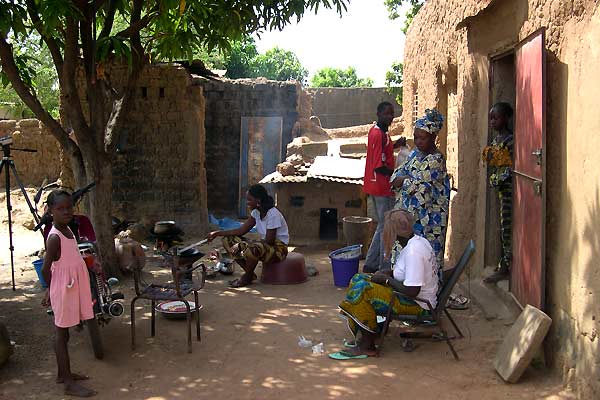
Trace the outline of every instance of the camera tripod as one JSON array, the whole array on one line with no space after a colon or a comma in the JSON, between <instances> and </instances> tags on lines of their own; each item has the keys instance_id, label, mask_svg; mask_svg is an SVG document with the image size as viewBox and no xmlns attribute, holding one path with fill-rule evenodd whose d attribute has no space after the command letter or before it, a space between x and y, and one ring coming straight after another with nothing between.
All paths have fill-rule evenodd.
<instances>
[{"instance_id":1,"label":"camera tripod","mask_svg":"<svg viewBox=\"0 0 600 400\"><path fill-rule=\"evenodd\" d=\"M15 281L14 252L12 222L12 207L10 195L11 191L11 185L10 172L11 170L22 193L23 194L36 223L39 223L39 217L31 202L25 189L19 177L14 161L11 156L11 152L10 143L12 143L12 139L8 140L6 138L2 138L2 148L3 156L0 162L0 175L3 169L5 173L6 204L7 206L9 231L9 245L11 266L12 284L13 291L16 290ZM29 152L37 152L37 150L29 149L19 149L15 148L14 150Z\"/></svg>"}]
</instances>

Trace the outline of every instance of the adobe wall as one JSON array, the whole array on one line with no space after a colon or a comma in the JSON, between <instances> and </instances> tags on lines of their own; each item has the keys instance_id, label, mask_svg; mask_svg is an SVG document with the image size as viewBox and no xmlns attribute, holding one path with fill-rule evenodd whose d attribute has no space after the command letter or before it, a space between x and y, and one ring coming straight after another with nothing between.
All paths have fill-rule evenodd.
<instances>
[{"instance_id":1,"label":"adobe wall","mask_svg":"<svg viewBox=\"0 0 600 400\"><path fill-rule=\"evenodd\" d=\"M339 128L367 124L376 120L376 108L379 103L385 101L391 102L394 105L396 116L402 115L402 107L396 103L395 96L389 94L385 88L308 88L307 90L313 97L312 114L319 117L323 128Z\"/></svg>"},{"instance_id":2,"label":"adobe wall","mask_svg":"<svg viewBox=\"0 0 600 400\"><path fill-rule=\"evenodd\" d=\"M176 65L159 64L146 66L141 74L135 99L120 141L118 153L114 156L113 173L113 214L121 218L135 220L155 220L174 219L187 234L205 232L208 226L206 170L204 166L205 162L204 98L202 86L196 85L191 76L183 67ZM116 87L123 87L127 75L126 66L108 66L106 72Z\"/></svg>"},{"instance_id":3,"label":"adobe wall","mask_svg":"<svg viewBox=\"0 0 600 400\"><path fill-rule=\"evenodd\" d=\"M597 116L587 112L595 103L595 94L600 88L597 78L597 66L600 60L600 12L597 0L567 1L516 1L494 2L484 11L485 2L429 0L411 26L406 43L404 101L405 110L413 106L418 85L418 109L448 104L449 128L447 139L448 168L455 176L458 192L451 204L451 227L448 234L446 256L453 260L469 236L476 239L478 250L471 269L475 274L482 273L486 222L486 171L480 160L480 154L488 139L487 115L491 100L489 90L489 56L509 49L541 27L546 27L547 67L547 194L546 294L547 310L554 322L546 346L551 363L559 370L580 398L600 398L599 366L600 362L598 313L600 309L600 277L596 263L600 256L600 239L596 225L600 215L600 160L595 152L600 138L592 133L600 128ZM448 80L456 73L456 91L451 99ZM466 20L457 30L451 28L466 18L478 14ZM457 155L452 155L451 148L458 148Z\"/></svg>"},{"instance_id":4,"label":"adobe wall","mask_svg":"<svg viewBox=\"0 0 600 400\"><path fill-rule=\"evenodd\" d=\"M285 158L286 146L292 139L292 130L298 118L297 101L297 90L302 90L293 82L281 82L262 79L252 80L247 79L231 80L211 80L200 77L194 77L195 84L202 86L206 100L205 126L206 132L206 163L208 191L208 206L211 211L222 214L236 214L238 209L240 169L240 138L242 117L283 117L281 162ZM262 158L262 153L255 156Z\"/></svg>"},{"instance_id":5,"label":"adobe wall","mask_svg":"<svg viewBox=\"0 0 600 400\"><path fill-rule=\"evenodd\" d=\"M46 128L36 119L24 119L20 120L4 120L0 121L0 137L11 135L14 140L10 148L24 148L38 150L34 153L12 150L11 153L13 160L22 183L26 186L40 186L46 178L49 183L58 179L60 175L60 155L59 144ZM0 188L5 188L4 169L0 178ZM11 187L16 188L18 183L11 172Z\"/></svg>"},{"instance_id":6,"label":"adobe wall","mask_svg":"<svg viewBox=\"0 0 600 400\"><path fill-rule=\"evenodd\" d=\"M337 209L338 225L338 241L343 242L342 219L347 216L366 216L366 202L362 193L362 186L354 184L347 184L317 180L311 180L307 183L276 183L277 207L284 215L288 224L291 240L295 244L298 240L302 241L315 242L319 240L320 215L320 208L332 208ZM292 203L291 197L303 197L301 205Z\"/></svg>"}]
</instances>

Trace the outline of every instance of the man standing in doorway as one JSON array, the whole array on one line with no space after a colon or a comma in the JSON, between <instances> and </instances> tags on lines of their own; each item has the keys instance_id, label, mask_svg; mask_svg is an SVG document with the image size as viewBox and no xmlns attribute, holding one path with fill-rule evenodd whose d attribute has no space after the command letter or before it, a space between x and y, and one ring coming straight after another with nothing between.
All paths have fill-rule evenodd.
<instances>
[{"instance_id":1,"label":"man standing in doorway","mask_svg":"<svg viewBox=\"0 0 600 400\"><path fill-rule=\"evenodd\" d=\"M383 242L381 235L383 230L385 213L393 208L394 199L390 183L390 177L394 170L393 144L389 136L388 131L394 117L394 109L392 104L388 102L381 102L377 108L377 124L372 127L369 132L363 191L373 198L377 217L377 227L371 242L364 265L363 271L369 273L392 268L389 260L384 260Z\"/></svg>"}]
</instances>

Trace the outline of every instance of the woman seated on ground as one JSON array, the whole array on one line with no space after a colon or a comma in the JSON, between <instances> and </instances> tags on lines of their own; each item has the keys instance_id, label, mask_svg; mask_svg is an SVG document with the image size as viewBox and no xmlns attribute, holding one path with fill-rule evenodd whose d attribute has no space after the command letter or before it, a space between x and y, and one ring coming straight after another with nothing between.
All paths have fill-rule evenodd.
<instances>
[{"instance_id":1,"label":"woman seated on ground","mask_svg":"<svg viewBox=\"0 0 600 400\"><path fill-rule=\"evenodd\" d=\"M242 226L236 229L210 232L207 238L210 242L219 236L223 237L223 245L227 251L244 270L244 274L238 279L230 281L230 287L242 287L251 284L256 278L254 271L260 260L263 264L283 261L286 257L288 252L287 245L289 241L288 227L285 219L281 213L274 205L274 199L269 195L263 186L257 184L250 187L247 193L247 206L252 210L249 218ZM261 240L257 242L251 242L242 237L255 226L260 236Z\"/></svg>"},{"instance_id":2,"label":"woman seated on ground","mask_svg":"<svg viewBox=\"0 0 600 400\"><path fill-rule=\"evenodd\" d=\"M349 328L355 338L360 331L361 335L360 341L355 340L356 346L328 355L334 359L344 359L363 358L376 355L375 339L378 331L377 315L385 316L395 291L403 293L407 296L398 296L393 305L393 314L398 315L425 315L429 313L429 308L426 302L412 300L415 296L428 301L432 307L436 308L438 284L436 256L428 240L420 236L414 234L414 218L405 210L393 210L386 213L384 232L384 257L390 258L395 242L399 241L403 247L392 262L393 270L379 271L373 275L363 274L356 274L352 279L345 298L339 305L340 313L347 319Z\"/></svg>"}]
</instances>

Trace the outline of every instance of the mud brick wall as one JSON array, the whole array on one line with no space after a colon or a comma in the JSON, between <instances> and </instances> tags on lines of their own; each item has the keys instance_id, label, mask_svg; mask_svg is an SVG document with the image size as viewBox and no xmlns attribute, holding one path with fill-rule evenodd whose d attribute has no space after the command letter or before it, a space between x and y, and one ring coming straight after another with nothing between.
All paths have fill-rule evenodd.
<instances>
[{"instance_id":1,"label":"mud brick wall","mask_svg":"<svg viewBox=\"0 0 600 400\"><path fill-rule=\"evenodd\" d=\"M204 88L204 96L206 100L206 117L205 121L206 137L206 164L208 191L208 206L210 211L222 214L235 214L238 210L240 166L241 117L283 117L282 144L282 158L285 158L286 146L292 139L292 130L298 118L297 103L297 85L293 82L280 82L261 79L255 80L242 79L238 80L211 80L200 77L194 77L194 82ZM254 158L263 156L258 152Z\"/></svg>"},{"instance_id":2,"label":"mud brick wall","mask_svg":"<svg viewBox=\"0 0 600 400\"><path fill-rule=\"evenodd\" d=\"M395 96L389 94L385 88L310 88L306 90L312 95L312 114L318 116L321 122L323 128L339 128L367 124L372 122L377 119L376 114L376 108L379 103L385 101L391 102L394 105L396 117L402 114L402 106L396 103Z\"/></svg>"},{"instance_id":3,"label":"mud brick wall","mask_svg":"<svg viewBox=\"0 0 600 400\"><path fill-rule=\"evenodd\" d=\"M510 101L518 89L508 77L507 70L515 73L514 61L506 58L489 60L491 56L514 50L520 42L541 28L545 29L546 95L546 227L545 260L546 276L542 282L531 280L531 285L545 285L545 311L554 321L544 345L544 355L550 366L562 375L567 386L581 399L600 399L600 317L600 276L597 262L600 257L600 235L597 227L600 214L600 159L597 155L600 136L580 132L597 132L600 124L596 113L586 111L595 103L600 85L597 70L600 59L600 7L598 0L511 0L501 1L479 0L431 0L426 2L412 23L406 37L404 60L404 107L418 116L425 108L438 107L447 117L447 131L440 134L447 147L447 165L458 191L451 201L449 230L446 239L446 255L453 265L469 239L475 239L477 249L467 273L472 279L482 273L490 246L488 238L497 237L497 223L487 215L489 201L495 195L488 192L487 172L480 156L489 139L488 111L494 101ZM404 118L408 128L412 126L412 119Z\"/></svg>"},{"instance_id":4,"label":"mud brick wall","mask_svg":"<svg viewBox=\"0 0 600 400\"><path fill-rule=\"evenodd\" d=\"M152 65L145 68L140 78L138 90L128 122L121 137L113 168L113 213L122 218L134 220L155 220L174 219L189 234L203 233L208 227L206 195L206 173L204 167L204 101L202 86L194 85L188 72L182 67L170 65ZM107 72L117 86L124 84L119 78L127 76L124 67L113 67Z\"/></svg>"},{"instance_id":5,"label":"mud brick wall","mask_svg":"<svg viewBox=\"0 0 600 400\"><path fill-rule=\"evenodd\" d=\"M10 149L23 148L38 150L36 153L24 152L13 150L11 152L16 168L23 185L28 186L39 186L46 178L50 183L59 178L60 172L60 157L59 144L46 128L36 119L24 119L22 120L4 120L0 121L0 137L10 136L14 139ZM17 187L17 181L11 172L11 187ZM4 170L0 179L0 187L5 188Z\"/></svg>"},{"instance_id":6,"label":"mud brick wall","mask_svg":"<svg viewBox=\"0 0 600 400\"><path fill-rule=\"evenodd\" d=\"M285 216L288 225L292 244L317 242L320 237L320 225L321 209L337 209L338 229L337 241L344 242L343 229L343 218L347 216L366 216L366 204L361 185L340 183L314 179L306 183L276 183L277 207Z\"/></svg>"}]
</instances>

